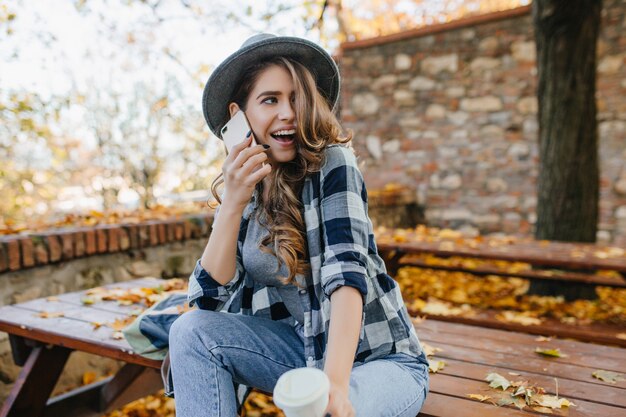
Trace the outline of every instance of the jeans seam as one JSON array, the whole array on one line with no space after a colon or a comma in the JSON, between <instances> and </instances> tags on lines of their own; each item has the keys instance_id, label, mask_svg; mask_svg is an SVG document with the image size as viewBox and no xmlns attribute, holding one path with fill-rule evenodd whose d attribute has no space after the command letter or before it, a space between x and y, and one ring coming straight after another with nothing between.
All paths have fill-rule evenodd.
<instances>
[{"instance_id":1,"label":"jeans seam","mask_svg":"<svg viewBox=\"0 0 626 417\"><path fill-rule=\"evenodd\" d=\"M274 359L266 355L255 350L243 348L244 347L225 345L217 345L207 350L211 355L215 357L213 350L220 348L225 348L236 349L248 352L262 356L266 359L271 361L274 363L293 369L298 366L296 365L293 366Z\"/></svg>"},{"instance_id":2,"label":"jeans seam","mask_svg":"<svg viewBox=\"0 0 626 417\"><path fill-rule=\"evenodd\" d=\"M413 400L409 400L410 402L402 409L397 413L392 416L396 417L401 415L419 400L420 396L418 393L414 398ZM408 369L404 367L400 364L393 360L387 359L383 359L386 360L392 363L398 368L402 370L404 372L408 373L412 380L419 384L417 380L416 380ZM425 391L425 386L423 390Z\"/></svg>"}]
</instances>

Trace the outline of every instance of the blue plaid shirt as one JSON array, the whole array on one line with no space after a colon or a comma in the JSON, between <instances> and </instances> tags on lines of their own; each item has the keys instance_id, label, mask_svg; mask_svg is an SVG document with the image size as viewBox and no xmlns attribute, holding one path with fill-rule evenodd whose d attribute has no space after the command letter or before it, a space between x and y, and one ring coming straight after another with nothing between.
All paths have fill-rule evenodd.
<instances>
[{"instance_id":1,"label":"blue plaid shirt","mask_svg":"<svg viewBox=\"0 0 626 417\"><path fill-rule=\"evenodd\" d=\"M363 363L394 353L405 353L415 357L421 353L421 347L396 282L387 274L385 266L377 251L371 222L368 216L367 193L364 182L352 149L341 145L331 145L326 150L325 161L320 171L306 178L302 193L302 198L311 273L306 276L298 275L295 279L304 287L299 292L304 312L304 347L307 366L322 369L328 335L330 315L330 295L341 286L350 286L359 290L363 300L363 316L355 363ZM189 303L200 308L256 316L295 324L295 320L289 314L276 288L254 281L245 271L241 258L247 228L257 204L256 193L243 212L239 230L235 276L225 285L218 284L198 263L190 278L188 297Z\"/></svg>"}]
</instances>

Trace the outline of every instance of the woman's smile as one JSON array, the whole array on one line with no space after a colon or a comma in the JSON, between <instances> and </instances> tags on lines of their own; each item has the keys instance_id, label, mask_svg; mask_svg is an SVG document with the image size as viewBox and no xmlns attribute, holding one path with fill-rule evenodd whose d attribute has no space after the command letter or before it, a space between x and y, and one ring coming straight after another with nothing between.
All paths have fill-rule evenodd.
<instances>
[{"instance_id":1,"label":"woman's smile","mask_svg":"<svg viewBox=\"0 0 626 417\"><path fill-rule=\"evenodd\" d=\"M284 68L273 64L262 72L248 98L245 112L258 143L271 145L268 154L270 162L282 163L292 161L296 156L296 143L298 139L296 125L296 114L294 108L295 93L293 80L290 73Z\"/></svg>"}]
</instances>

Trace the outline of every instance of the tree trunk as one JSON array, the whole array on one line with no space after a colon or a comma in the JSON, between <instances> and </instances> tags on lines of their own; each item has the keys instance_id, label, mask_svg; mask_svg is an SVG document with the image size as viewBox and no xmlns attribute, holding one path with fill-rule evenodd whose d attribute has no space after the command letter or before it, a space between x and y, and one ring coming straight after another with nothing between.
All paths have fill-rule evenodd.
<instances>
[{"instance_id":1,"label":"tree trunk","mask_svg":"<svg viewBox=\"0 0 626 417\"><path fill-rule=\"evenodd\" d=\"M596 46L600 24L601 0L534 0L532 6L537 52L538 82L539 162L537 221L535 235L537 239L584 242L595 242L598 218L599 178L595 90L596 74Z\"/></svg>"}]
</instances>

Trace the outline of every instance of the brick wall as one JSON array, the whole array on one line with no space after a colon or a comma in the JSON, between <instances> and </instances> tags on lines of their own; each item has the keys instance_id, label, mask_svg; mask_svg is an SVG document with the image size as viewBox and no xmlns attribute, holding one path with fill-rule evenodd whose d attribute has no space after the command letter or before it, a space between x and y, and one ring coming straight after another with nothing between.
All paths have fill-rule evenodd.
<instances>
[{"instance_id":1,"label":"brick wall","mask_svg":"<svg viewBox=\"0 0 626 417\"><path fill-rule=\"evenodd\" d=\"M80 258L98 255L106 255L121 252L130 252L179 241L184 241L192 239L208 238L213 215L190 215L182 218L157 221L148 221L134 224L102 225L92 227L49 230L42 233L33 233L0 237L0 273L65 262Z\"/></svg>"},{"instance_id":2,"label":"brick wall","mask_svg":"<svg viewBox=\"0 0 626 417\"><path fill-rule=\"evenodd\" d=\"M386 183L399 183L412 189L429 225L477 228L483 233L498 232L531 235L536 218L536 185L538 158L535 44L529 6L517 9L375 39L343 44L340 59L342 78L342 123L354 132L354 144L360 159L367 184L372 189L382 188ZM626 3L622 0L605 0L599 44L597 94L600 143L601 187L599 241L626 246L626 35Z\"/></svg>"}]
</instances>

